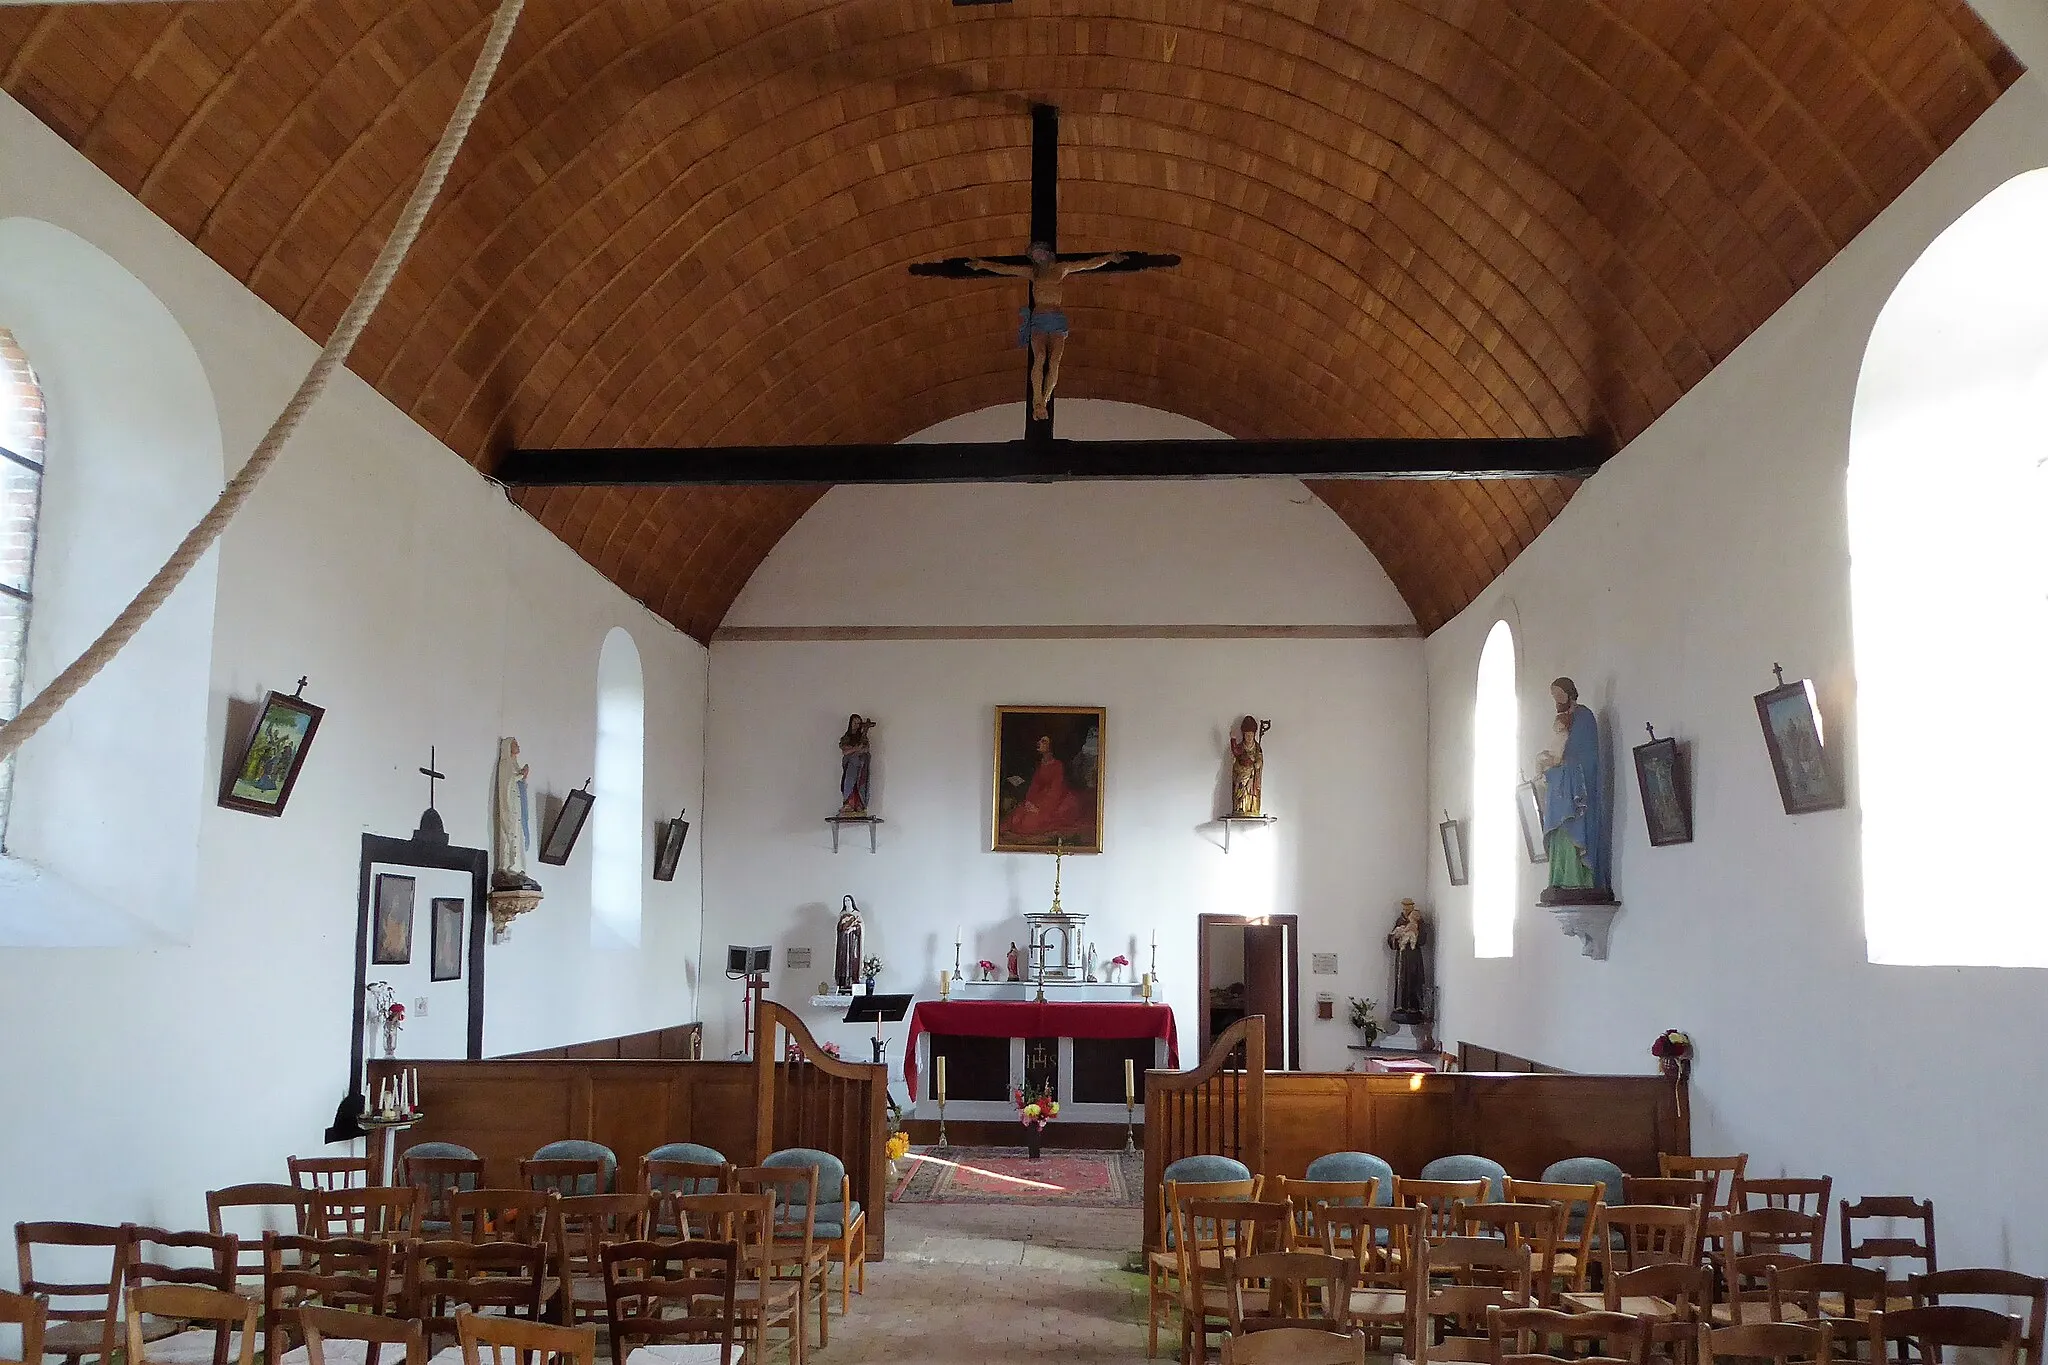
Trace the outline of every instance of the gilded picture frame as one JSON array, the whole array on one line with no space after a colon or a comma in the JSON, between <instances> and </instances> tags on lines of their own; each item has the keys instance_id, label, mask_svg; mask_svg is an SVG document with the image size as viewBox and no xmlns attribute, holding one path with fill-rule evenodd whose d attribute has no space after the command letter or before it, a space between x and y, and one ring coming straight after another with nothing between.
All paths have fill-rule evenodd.
<instances>
[{"instance_id":1,"label":"gilded picture frame","mask_svg":"<svg viewBox=\"0 0 2048 1365\"><path fill-rule=\"evenodd\" d=\"M1106 756L1106 708L1095 706L1007 705L995 707L991 791L991 850L998 852L1093 854L1103 851Z\"/></svg>"}]
</instances>

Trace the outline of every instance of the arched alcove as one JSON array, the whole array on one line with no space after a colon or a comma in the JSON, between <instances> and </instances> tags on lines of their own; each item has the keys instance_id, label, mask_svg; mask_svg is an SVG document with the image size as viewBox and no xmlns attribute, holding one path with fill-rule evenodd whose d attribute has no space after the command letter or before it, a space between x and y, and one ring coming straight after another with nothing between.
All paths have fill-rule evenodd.
<instances>
[{"instance_id":1,"label":"arched alcove","mask_svg":"<svg viewBox=\"0 0 2048 1365\"><path fill-rule=\"evenodd\" d=\"M1852 421L1848 487L1866 938L1871 962L1916 965L2048 966L2048 907L2031 853L2048 821L2048 734L2039 712L2048 658L2048 378L2048 170L2037 169L2002 184L1942 233L1904 275L1874 324L1858 384Z\"/></svg>"},{"instance_id":2,"label":"arched alcove","mask_svg":"<svg viewBox=\"0 0 2048 1365\"><path fill-rule=\"evenodd\" d=\"M606 634L600 650L597 670L596 741L593 785L596 797L592 813L591 930L593 945L602 948L634 948L640 943L643 895L645 712L643 675L638 649L628 631L615 627Z\"/></svg>"},{"instance_id":3,"label":"arched alcove","mask_svg":"<svg viewBox=\"0 0 2048 1365\"><path fill-rule=\"evenodd\" d=\"M31 695L86 647L163 561L219 492L223 475L222 440L212 390L197 352L176 319L143 283L106 253L73 233L38 219L0 219L0 318L35 364L47 407L46 473L36 565L36 600L28 637L23 692ZM207 739L216 561L210 554L120 656L19 754L5 860L0 858L0 942L66 944L181 941L190 936L200 822L212 798Z\"/></svg>"}]
</instances>

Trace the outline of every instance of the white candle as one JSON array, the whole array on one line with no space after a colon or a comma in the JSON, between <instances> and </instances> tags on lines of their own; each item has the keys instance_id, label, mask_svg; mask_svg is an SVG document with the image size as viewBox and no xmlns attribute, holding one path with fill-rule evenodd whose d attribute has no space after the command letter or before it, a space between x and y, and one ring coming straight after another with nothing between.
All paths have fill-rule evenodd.
<instances>
[{"instance_id":1,"label":"white candle","mask_svg":"<svg viewBox=\"0 0 2048 1365\"><path fill-rule=\"evenodd\" d=\"M949 969L942 969L939 973L939 986L941 997L946 997L949 993L951 975Z\"/></svg>"},{"instance_id":2,"label":"white candle","mask_svg":"<svg viewBox=\"0 0 2048 1365\"><path fill-rule=\"evenodd\" d=\"M1143 976L1141 984L1141 994L1144 999L1149 1000L1152 994L1152 978L1149 972Z\"/></svg>"},{"instance_id":3,"label":"white candle","mask_svg":"<svg viewBox=\"0 0 2048 1365\"><path fill-rule=\"evenodd\" d=\"M942 1054L936 1059L936 1097L939 1103L943 1106L946 1096L946 1057Z\"/></svg>"},{"instance_id":4,"label":"white candle","mask_svg":"<svg viewBox=\"0 0 2048 1365\"><path fill-rule=\"evenodd\" d=\"M1127 1108L1134 1106L1135 1094L1135 1079L1134 1060L1127 1057L1124 1061L1124 1072Z\"/></svg>"},{"instance_id":5,"label":"white candle","mask_svg":"<svg viewBox=\"0 0 2048 1365\"><path fill-rule=\"evenodd\" d=\"M419 1074L416 1066L412 1070L412 1087L411 1096L415 1112L419 1109L420 1090L419 1085Z\"/></svg>"}]
</instances>

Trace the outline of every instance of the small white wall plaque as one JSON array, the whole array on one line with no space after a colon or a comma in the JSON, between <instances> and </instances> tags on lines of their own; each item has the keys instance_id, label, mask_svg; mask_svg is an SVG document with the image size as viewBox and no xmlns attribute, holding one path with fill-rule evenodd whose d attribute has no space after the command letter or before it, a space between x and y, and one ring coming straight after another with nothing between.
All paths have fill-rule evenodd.
<instances>
[{"instance_id":1,"label":"small white wall plaque","mask_svg":"<svg viewBox=\"0 0 2048 1365\"><path fill-rule=\"evenodd\" d=\"M795 947L786 948L786 967L791 969L808 970L812 965L812 949L808 947L799 948Z\"/></svg>"},{"instance_id":2,"label":"small white wall plaque","mask_svg":"<svg viewBox=\"0 0 2048 1365\"><path fill-rule=\"evenodd\" d=\"M1334 953L1313 953L1312 958L1312 974L1338 974L1338 955Z\"/></svg>"}]
</instances>

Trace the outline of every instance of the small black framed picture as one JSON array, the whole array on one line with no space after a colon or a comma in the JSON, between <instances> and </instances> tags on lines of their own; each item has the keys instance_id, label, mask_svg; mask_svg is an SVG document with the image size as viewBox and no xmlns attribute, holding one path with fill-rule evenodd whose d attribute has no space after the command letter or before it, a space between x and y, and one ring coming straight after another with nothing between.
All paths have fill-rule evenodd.
<instances>
[{"instance_id":1,"label":"small black framed picture","mask_svg":"<svg viewBox=\"0 0 2048 1365\"><path fill-rule=\"evenodd\" d=\"M670 882L674 880L680 858L689 829L689 822L680 815L664 823L658 838L653 876L656 881Z\"/></svg>"},{"instance_id":2,"label":"small black framed picture","mask_svg":"<svg viewBox=\"0 0 2048 1365\"><path fill-rule=\"evenodd\" d=\"M594 803L594 795L586 787L568 792L544 835L538 855L538 862L553 865L567 864Z\"/></svg>"},{"instance_id":3,"label":"small black framed picture","mask_svg":"<svg viewBox=\"0 0 2048 1365\"><path fill-rule=\"evenodd\" d=\"M1449 882L1452 886L1468 885L1469 877L1462 822L1447 817L1439 826Z\"/></svg>"},{"instance_id":4,"label":"small black framed picture","mask_svg":"<svg viewBox=\"0 0 2048 1365\"><path fill-rule=\"evenodd\" d=\"M376 965L405 965L411 963L416 885L415 877L400 874L378 873L375 879L371 941L371 962Z\"/></svg>"},{"instance_id":5,"label":"small black framed picture","mask_svg":"<svg viewBox=\"0 0 2048 1365\"><path fill-rule=\"evenodd\" d=\"M1847 802L1841 777L1826 747L1812 680L1802 679L1756 695L1754 701L1786 815L1843 808Z\"/></svg>"},{"instance_id":6,"label":"small black framed picture","mask_svg":"<svg viewBox=\"0 0 2048 1365\"><path fill-rule=\"evenodd\" d=\"M1633 754L1649 842L1656 847L1692 842L1694 836L1688 765L1685 752L1674 738L1656 739L1634 748Z\"/></svg>"},{"instance_id":7,"label":"small black framed picture","mask_svg":"<svg viewBox=\"0 0 2048 1365\"><path fill-rule=\"evenodd\" d=\"M1516 807L1519 825L1528 859L1532 864L1542 864L1549 860L1544 834L1540 795L1534 780L1520 783L1516 792Z\"/></svg>"},{"instance_id":8,"label":"small black framed picture","mask_svg":"<svg viewBox=\"0 0 2048 1365\"><path fill-rule=\"evenodd\" d=\"M436 897L431 900L431 980L436 982L462 979L465 943L464 924L465 901L458 897Z\"/></svg>"},{"instance_id":9,"label":"small black framed picture","mask_svg":"<svg viewBox=\"0 0 2048 1365\"><path fill-rule=\"evenodd\" d=\"M237 764L232 770L217 801L224 808L273 817L283 814L325 711L299 697L269 692Z\"/></svg>"}]
</instances>

